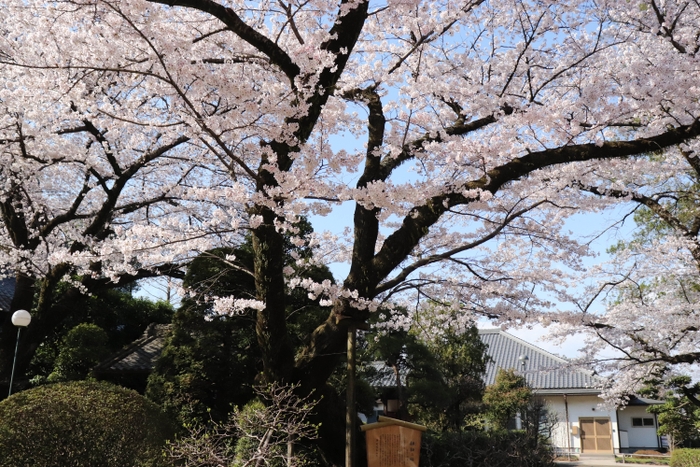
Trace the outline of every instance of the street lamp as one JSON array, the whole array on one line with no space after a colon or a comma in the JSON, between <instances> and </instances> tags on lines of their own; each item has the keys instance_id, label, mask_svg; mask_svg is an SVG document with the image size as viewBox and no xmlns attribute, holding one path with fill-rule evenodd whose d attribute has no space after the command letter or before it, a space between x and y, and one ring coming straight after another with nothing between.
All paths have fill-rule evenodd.
<instances>
[{"instance_id":1,"label":"street lamp","mask_svg":"<svg viewBox=\"0 0 700 467\"><path fill-rule=\"evenodd\" d=\"M12 388L17 355L21 329L29 325L31 321L31 316L29 312L25 310L18 310L13 313L11 318L12 324L18 327L16 346L14 356L9 388L8 397L12 394Z\"/></svg>"},{"instance_id":2,"label":"street lamp","mask_svg":"<svg viewBox=\"0 0 700 467\"><path fill-rule=\"evenodd\" d=\"M519 361L521 366L522 366L524 370L529 359L529 357L528 356L523 354L524 355L520 355L518 358Z\"/></svg>"}]
</instances>

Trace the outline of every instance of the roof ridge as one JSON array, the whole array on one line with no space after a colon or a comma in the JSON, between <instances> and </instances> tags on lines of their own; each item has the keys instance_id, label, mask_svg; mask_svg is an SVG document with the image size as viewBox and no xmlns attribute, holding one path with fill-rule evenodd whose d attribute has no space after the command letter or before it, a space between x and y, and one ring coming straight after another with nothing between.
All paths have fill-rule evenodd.
<instances>
[{"instance_id":1,"label":"roof ridge","mask_svg":"<svg viewBox=\"0 0 700 467\"><path fill-rule=\"evenodd\" d=\"M152 335L150 336L143 336L125 347L122 350L96 365L93 370L109 369L114 364L122 360L129 355L136 349L139 348L152 341L164 337L157 335Z\"/></svg>"},{"instance_id":2,"label":"roof ridge","mask_svg":"<svg viewBox=\"0 0 700 467\"><path fill-rule=\"evenodd\" d=\"M571 364L572 361L566 358L559 356L531 343L524 340L501 329L494 328L492 329L486 329L484 333L498 333L503 335L510 339L514 340L523 345L534 350L554 359L559 361L561 363ZM480 334L482 330L480 328L479 332Z\"/></svg>"}]
</instances>

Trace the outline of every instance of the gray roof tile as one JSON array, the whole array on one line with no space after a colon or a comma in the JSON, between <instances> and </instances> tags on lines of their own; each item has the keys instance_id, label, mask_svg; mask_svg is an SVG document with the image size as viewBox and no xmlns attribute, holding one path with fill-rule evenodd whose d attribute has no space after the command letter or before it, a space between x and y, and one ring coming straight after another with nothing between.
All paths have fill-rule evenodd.
<instances>
[{"instance_id":1,"label":"gray roof tile","mask_svg":"<svg viewBox=\"0 0 700 467\"><path fill-rule=\"evenodd\" d=\"M369 367L367 373L370 374L366 376L369 383L376 388L387 388L396 386L396 376L392 368L388 366L382 361L373 361L366 364ZM400 376L402 385L406 385L406 375L404 371Z\"/></svg>"},{"instance_id":2,"label":"gray roof tile","mask_svg":"<svg viewBox=\"0 0 700 467\"><path fill-rule=\"evenodd\" d=\"M574 368L569 361L548 352L536 346L498 329L479 330L480 339L488 346L487 354L494 360L488 364L485 379L485 385L494 384L498 369L514 369L524 375L529 385L537 392L552 392L577 390L583 392L597 392L596 388L600 386L600 381L590 373ZM520 356L528 356L524 367L521 363Z\"/></svg>"},{"instance_id":3,"label":"gray roof tile","mask_svg":"<svg viewBox=\"0 0 700 467\"><path fill-rule=\"evenodd\" d=\"M597 393L601 382L590 373L574 368L567 360L557 356L499 329L483 329L478 331L481 339L488 346L487 353L491 359L487 366L484 382L487 386L493 384L499 369L514 369L525 376L527 383L538 393L553 393L564 392ZM376 361L368 364L373 369L369 382L375 387L393 387L396 383L393 371L381 361ZM528 356L525 366L521 364L520 356ZM405 384L405 374L402 374L402 384Z\"/></svg>"},{"instance_id":4,"label":"gray roof tile","mask_svg":"<svg viewBox=\"0 0 700 467\"><path fill-rule=\"evenodd\" d=\"M102 362L93 369L96 374L132 372L148 372L152 371L165 343L165 339L170 331L171 325L163 324L150 324L141 338L131 344L122 351Z\"/></svg>"}]
</instances>

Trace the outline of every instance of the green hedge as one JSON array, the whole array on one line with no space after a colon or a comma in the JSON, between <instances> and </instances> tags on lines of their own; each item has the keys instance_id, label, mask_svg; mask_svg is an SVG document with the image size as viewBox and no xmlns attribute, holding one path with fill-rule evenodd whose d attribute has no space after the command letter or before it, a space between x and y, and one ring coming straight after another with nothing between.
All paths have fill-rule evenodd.
<instances>
[{"instance_id":1,"label":"green hedge","mask_svg":"<svg viewBox=\"0 0 700 467\"><path fill-rule=\"evenodd\" d=\"M554 465L552 448L543 440L534 438L523 431L465 431L463 432L447 432L440 434L426 433L422 442L420 463L421 467L549 467Z\"/></svg>"},{"instance_id":2,"label":"green hedge","mask_svg":"<svg viewBox=\"0 0 700 467\"><path fill-rule=\"evenodd\" d=\"M700 467L700 449L676 449L672 451L670 466L672 467Z\"/></svg>"},{"instance_id":3,"label":"green hedge","mask_svg":"<svg viewBox=\"0 0 700 467\"><path fill-rule=\"evenodd\" d=\"M161 449L172 433L172 426L157 406L136 392L106 383L80 381L48 385L14 394L0 403L0 467L128 467L161 465L164 461Z\"/></svg>"}]
</instances>

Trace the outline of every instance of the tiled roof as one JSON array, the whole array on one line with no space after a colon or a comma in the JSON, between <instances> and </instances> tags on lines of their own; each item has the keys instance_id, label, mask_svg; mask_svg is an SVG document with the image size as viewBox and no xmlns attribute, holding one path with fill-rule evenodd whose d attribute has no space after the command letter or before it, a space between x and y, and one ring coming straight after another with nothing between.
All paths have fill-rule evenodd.
<instances>
[{"instance_id":1,"label":"tiled roof","mask_svg":"<svg viewBox=\"0 0 700 467\"><path fill-rule=\"evenodd\" d=\"M493 384L499 369L514 369L525 376L528 383L536 392L543 393L571 392L588 393L596 393L600 383L592 374L572 367L568 361L514 336L498 329L479 330L480 339L488 346L487 354L494 360L488 364L485 379L485 385ZM527 357L523 366L520 356Z\"/></svg>"},{"instance_id":2,"label":"tiled roof","mask_svg":"<svg viewBox=\"0 0 700 467\"><path fill-rule=\"evenodd\" d=\"M0 279L0 311L5 312L9 312L11 308L11 302L13 298L15 290L15 278L8 278Z\"/></svg>"},{"instance_id":3,"label":"tiled roof","mask_svg":"<svg viewBox=\"0 0 700 467\"><path fill-rule=\"evenodd\" d=\"M396 386L396 376L392 368L388 366L382 361L372 361L367 364L368 367L366 373L369 373L366 377L368 381L373 387L378 388L382 387L387 388ZM402 385L406 385L406 375L404 371L400 376Z\"/></svg>"},{"instance_id":4,"label":"tiled roof","mask_svg":"<svg viewBox=\"0 0 700 467\"><path fill-rule=\"evenodd\" d=\"M599 392L600 383L592 374L572 367L568 361L514 336L498 329L480 329L479 334L480 338L488 347L486 352L492 360L488 363L484 380L485 385L493 384L499 369L514 369L525 376L527 383L538 393L586 393L595 394ZM373 368L372 375L369 379L373 387L393 387L396 383L393 371L382 362L372 362L368 365ZM526 356L525 365L521 364L520 356ZM402 374L402 384L405 384L405 374Z\"/></svg>"},{"instance_id":5,"label":"tiled roof","mask_svg":"<svg viewBox=\"0 0 700 467\"><path fill-rule=\"evenodd\" d=\"M570 367L568 361L498 329L479 330L480 339L488 345L487 354L493 359L487 366L484 384L489 385L494 383L498 369L514 369L524 375L529 385L538 393L556 393L560 392L575 393L598 393L599 381L590 373ZM171 325L152 324L147 329L143 336L122 351L99 364L95 369L95 373L151 372L161 352ZM382 362L372 362L368 365L374 368L371 384L376 387L393 387L395 383L394 372ZM527 356L526 365L522 366L520 356ZM406 375L401 375L403 385Z\"/></svg>"},{"instance_id":6,"label":"tiled roof","mask_svg":"<svg viewBox=\"0 0 700 467\"><path fill-rule=\"evenodd\" d=\"M152 371L165 343L165 339L170 331L170 325L164 324L150 324L141 338L131 344L122 351L112 356L95 367L93 371L97 374L115 373L136 372L148 372Z\"/></svg>"}]
</instances>

